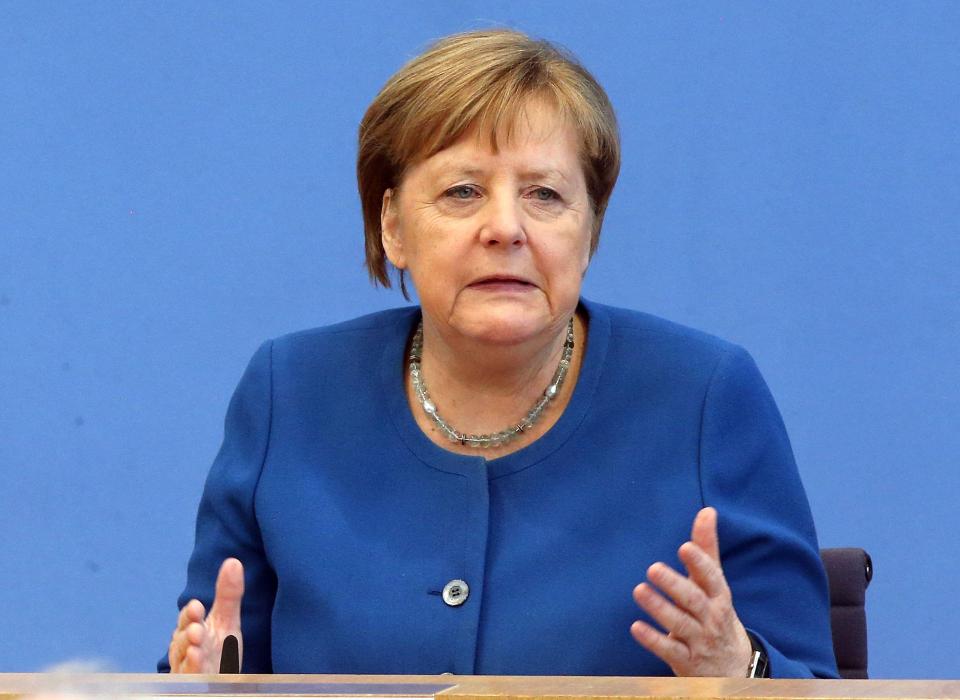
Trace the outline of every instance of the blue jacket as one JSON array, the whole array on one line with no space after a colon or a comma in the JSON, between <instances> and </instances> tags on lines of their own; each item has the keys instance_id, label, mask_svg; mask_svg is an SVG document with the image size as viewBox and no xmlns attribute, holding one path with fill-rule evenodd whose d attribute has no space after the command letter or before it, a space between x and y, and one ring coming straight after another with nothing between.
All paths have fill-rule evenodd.
<instances>
[{"instance_id":1,"label":"blue jacket","mask_svg":"<svg viewBox=\"0 0 960 700\"><path fill-rule=\"evenodd\" d=\"M634 642L628 628L641 614L630 594L650 563L660 560L682 570L676 554L701 506L717 507L722 560L737 613L768 650L773 677L835 676L826 583L809 508L776 405L750 356L737 346L648 315L583 301L589 324L586 354L572 399L554 428L532 445L493 461L448 452L433 444L417 427L404 394L404 348L420 315L416 307L381 312L341 324L292 334L263 344L250 362L227 411L224 442L211 469L199 509L195 546L180 606L195 596L209 606L218 565L231 555L245 563L247 591L243 602L244 672L414 674L669 675L669 667ZM454 578L469 584L468 600L458 607L446 605L440 591Z\"/></svg>"}]
</instances>

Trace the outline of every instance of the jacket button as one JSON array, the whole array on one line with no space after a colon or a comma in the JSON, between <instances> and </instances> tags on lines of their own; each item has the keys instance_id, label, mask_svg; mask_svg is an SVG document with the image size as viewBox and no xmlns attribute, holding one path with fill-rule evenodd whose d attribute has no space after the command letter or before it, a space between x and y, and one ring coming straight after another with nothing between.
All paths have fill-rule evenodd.
<instances>
[{"instance_id":1,"label":"jacket button","mask_svg":"<svg viewBox=\"0 0 960 700\"><path fill-rule=\"evenodd\" d=\"M455 579L448 582L444 587L442 593L442 600L449 606L454 607L462 605L467 599L469 595L469 585L464 581L459 579Z\"/></svg>"}]
</instances>

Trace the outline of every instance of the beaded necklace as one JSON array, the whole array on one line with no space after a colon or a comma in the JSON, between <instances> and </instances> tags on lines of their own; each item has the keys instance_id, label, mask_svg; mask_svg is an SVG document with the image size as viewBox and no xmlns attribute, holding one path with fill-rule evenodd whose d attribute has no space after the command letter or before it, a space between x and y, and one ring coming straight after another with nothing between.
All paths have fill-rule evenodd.
<instances>
[{"instance_id":1,"label":"beaded necklace","mask_svg":"<svg viewBox=\"0 0 960 700\"><path fill-rule=\"evenodd\" d=\"M477 435L463 433L449 424L439 415L436 405L431 399L422 377L421 364L423 336L423 324L421 319L413 338L409 359L409 371L418 402L426 414L440 429L449 440L468 447L483 448L499 447L510 442L529 429L538 421L547 406L558 394L570 365L574 347L574 326L572 317L568 323L566 336L560 361L551 381L541 396L523 419L513 426L494 433Z\"/></svg>"}]
</instances>

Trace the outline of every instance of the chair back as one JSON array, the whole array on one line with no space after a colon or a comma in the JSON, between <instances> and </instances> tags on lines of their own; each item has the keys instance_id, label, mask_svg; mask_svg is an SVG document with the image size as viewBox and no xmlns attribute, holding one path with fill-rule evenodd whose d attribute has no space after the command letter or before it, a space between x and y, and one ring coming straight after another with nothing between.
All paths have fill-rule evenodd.
<instances>
[{"instance_id":1,"label":"chair back","mask_svg":"<svg viewBox=\"0 0 960 700\"><path fill-rule=\"evenodd\" d=\"M861 548L830 548L819 551L828 577L831 609L831 621L833 644L839 672L842 678L867 679L867 639L865 605L865 593L873 575L873 566L870 556Z\"/></svg>"}]
</instances>

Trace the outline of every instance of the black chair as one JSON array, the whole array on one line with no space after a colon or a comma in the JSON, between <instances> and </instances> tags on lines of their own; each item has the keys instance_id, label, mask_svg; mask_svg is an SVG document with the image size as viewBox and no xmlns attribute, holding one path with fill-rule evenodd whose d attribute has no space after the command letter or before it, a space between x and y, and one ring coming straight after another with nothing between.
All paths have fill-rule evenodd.
<instances>
[{"instance_id":1,"label":"black chair","mask_svg":"<svg viewBox=\"0 0 960 700\"><path fill-rule=\"evenodd\" d=\"M865 605L865 593L873 575L873 566L870 556L861 548L830 548L819 551L828 577L831 609L831 622L834 650L841 678L858 679L867 679L867 639Z\"/></svg>"}]
</instances>

